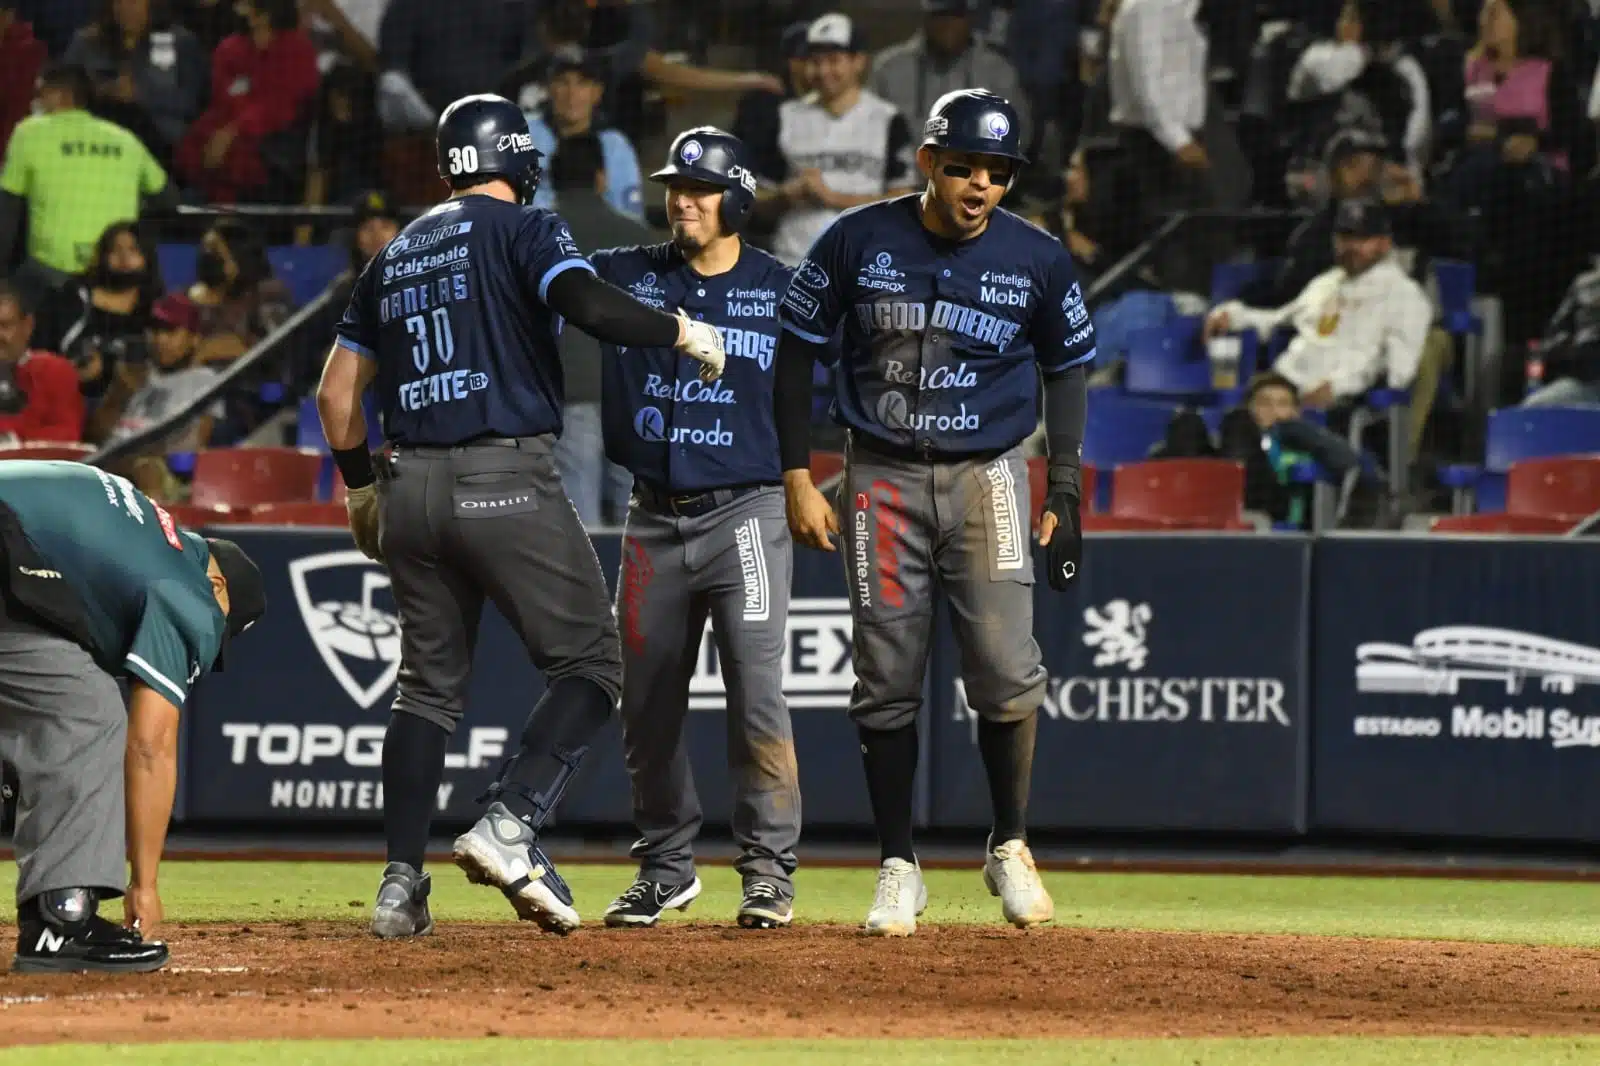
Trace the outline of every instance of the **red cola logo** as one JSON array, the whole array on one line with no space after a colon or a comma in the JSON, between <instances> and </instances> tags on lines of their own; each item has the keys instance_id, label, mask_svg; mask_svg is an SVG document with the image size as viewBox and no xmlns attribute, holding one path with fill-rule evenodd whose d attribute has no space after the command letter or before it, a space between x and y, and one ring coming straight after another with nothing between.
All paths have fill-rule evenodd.
<instances>
[{"instance_id":1,"label":"red cola logo","mask_svg":"<svg viewBox=\"0 0 1600 1066\"><path fill-rule=\"evenodd\" d=\"M879 596L884 604L891 607L900 607L905 604L906 594L900 578L902 549L909 526L903 512L903 500L897 487L887 480L876 480L871 487L876 523L876 541L875 548Z\"/></svg>"},{"instance_id":2,"label":"red cola logo","mask_svg":"<svg viewBox=\"0 0 1600 1066\"><path fill-rule=\"evenodd\" d=\"M644 546L636 538L630 537L624 541L623 554L620 622L623 640L635 655L644 655L645 640L640 621L646 591L654 575L653 565Z\"/></svg>"}]
</instances>

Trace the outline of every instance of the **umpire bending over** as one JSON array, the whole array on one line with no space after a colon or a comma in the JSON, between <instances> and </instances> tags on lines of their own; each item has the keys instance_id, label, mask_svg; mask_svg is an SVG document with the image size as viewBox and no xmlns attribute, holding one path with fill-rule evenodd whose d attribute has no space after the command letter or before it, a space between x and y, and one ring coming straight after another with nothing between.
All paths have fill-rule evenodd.
<instances>
[{"instance_id":1,"label":"umpire bending over","mask_svg":"<svg viewBox=\"0 0 1600 1066\"><path fill-rule=\"evenodd\" d=\"M517 754L507 760L486 798L493 801L475 827L455 841L454 856L471 881L499 887L522 918L563 934L580 924L571 895L536 840L618 698L621 668L616 626L598 559L554 467L552 443L562 429L562 376L557 340L563 319L606 342L644 348L677 348L699 362L707 381L720 375L724 349L711 326L652 309L597 279L557 214L530 205L542 172L521 111L502 97L475 94L452 103L439 118L438 167L453 196L407 226L362 272L317 391L322 424L348 488L352 531L362 552L388 566L403 633L399 684L383 751L387 859L371 928L378 937L422 935L432 928L423 858L449 736L461 718L481 612L487 597L518 633L549 688L528 719ZM375 380L387 453L374 472L359 395Z\"/></svg>"},{"instance_id":2,"label":"umpire bending over","mask_svg":"<svg viewBox=\"0 0 1600 1066\"><path fill-rule=\"evenodd\" d=\"M157 875L175 797L179 714L196 679L221 665L228 642L264 614L265 602L260 572L237 544L179 529L166 511L122 478L80 463L12 460L0 463L0 554L4 555L3 607L0 611L0 761L14 765L19 779L18 816L14 834L18 875L17 972L139 972L160 969L169 959L166 944L142 938L163 920ZM125 929L97 915L99 901L123 895L125 856L131 867L124 906ZM131 682L126 706L117 679Z\"/></svg>"},{"instance_id":3,"label":"umpire bending over","mask_svg":"<svg viewBox=\"0 0 1600 1066\"><path fill-rule=\"evenodd\" d=\"M930 111L918 160L926 191L848 211L816 240L786 295L775 399L791 529L799 542L829 551L842 523L854 628L852 715L858 725L869 793L882 848L882 865L865 928L876 935L909 935L927 897L912 845L912 788L918 752L916 723L931 640L935 584L948 598L968 701L978 714L978 739L995 811L982 872L1006 919L1021 928L1051 919L1054 911L1024 840L1038 707L1048 679L1033 632L1033 579L1027 465L1018 445L1034 431L1041 371L1050 455L1049 491L1039 539L1048 546L1050 585L1064 590L1080 563L1079 462L1086 409L1085 364L1094 358L1094 336L1068 251L1043 231L996 207L1022 164L1015 111L1007 101L985 90L960 90L941 97ZM844 330L833 411L848 433L846 473L837 515L810 479L808 428L812 364L841 322Z\"/></svg>"},{"instance_id":4,"label":"umpire bending over","mask_svg":"<svg viewBox=\"0 0 1600 1066\"><path fill-rule=\"evenodd\" d=\"M685 909L701 890L691 848L703 816L682 739L689 689L709 613L727 695L729 763L735 791L732 821L744 889L737 921L749 929L782 926L790 922L801 803L790 718L781 687L793 546L786 523L770 390L779 334L778 306L791 274L776 258L742 243L738 234L754 203L756 180L740 140L720 130L703 126L680 134L653 180L664 182L672 242L596 253L591 259L598 274L648 302L681 308L722 331L728 361L723 379L708 385L696 379L694 366L668 347L623 353L608 345L602 362L607 455L634 474L618 601L623 667L621 710L637 828L638 879L605 911L608 926L650 926L669 908Z\"/></svg>"}]
</instances>

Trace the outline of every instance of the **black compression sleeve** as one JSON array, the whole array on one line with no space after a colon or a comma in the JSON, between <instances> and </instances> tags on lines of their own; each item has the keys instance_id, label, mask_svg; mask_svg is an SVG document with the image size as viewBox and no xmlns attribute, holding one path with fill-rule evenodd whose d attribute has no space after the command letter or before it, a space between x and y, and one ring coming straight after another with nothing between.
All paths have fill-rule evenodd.
<instances>
[{"instance_id":1,"label":"black compression sleeve","mask_svg":"<svg viewBox=\"0 0 1600 1066\"><path fill-rule=\"evenodd\" d=\"M780 337L774 379L774 414L782 470L808 469L810 461L810 427L813 365L826 346L813 343L785 330Z\"/></svg>"},{"instance_id":2,"label":"black compression sleeve","mask_svg":"<svg viewBox=\"0 0 1600 1066\"><path fill-rule=\"evenodd\" d=\"M677 343L679 324L674 316L652 308L636 300L624 291L602 280L587 270L570 268L550 281L546 294L547 305L570 323L601 342L632 347L669 348Z\"/></svg>"},{"instance_id":3,"label":"black compression sleeve","mask_svg":"<svg viewBox=\"0 0 1600 1066\"><path fill-rule=\"evenodd\" d=\"M1081 364L1060 373L1047 376L1044 382L1046 437L1049 451L1048 480L1050 492L1064 491L1081 500L1080 477L1081 454L1087 414L1087 372Z\"/></svg>"}]
</instances>

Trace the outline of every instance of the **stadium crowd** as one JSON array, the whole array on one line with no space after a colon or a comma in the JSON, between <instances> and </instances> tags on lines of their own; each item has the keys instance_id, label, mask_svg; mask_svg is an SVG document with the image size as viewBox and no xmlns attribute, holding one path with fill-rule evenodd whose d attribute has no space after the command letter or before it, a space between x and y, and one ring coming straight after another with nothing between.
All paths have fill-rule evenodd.
<instances>
[{"instance_id":1,"label":"stadium crowd","mask_svg":"<svg viewBox=\"0 0 1600 1066\"><path fill-rule=\"evenodd\" d=\"M9 442L127 440L215 389L219 374L290 320L300 302L273 265L279 246L339 245L344 269L327 272L330 298L176 433L119 460L121 470L163 500L186 499L187 456L204 447L296 444L300 408L355 274L416 208L441 198L430 136L441 107L462 94L494 90L520 102L548 165L537 203L563 211L585 248L658 239L659 214L641 179L669 134L668 107L708 115L753 146L763 185L751 237L792 265L839 210L916 187L913 150L930 103L951 88L984 85L1019 104L1032 165L1006 203L1066 242L1079 266L1100 334L1096 398L1156 395L1162 426L1128 458L1229 456L1245 466L1244 506L1293 527L1309 523L1307 460L1341 486L1348 524L1388 523L1406 510L1448 510L1446 463L1481 458L1492 408L1600 403L1600 267L1594 266L1600 0L904 0L846 13L806 1L754 6L604 0L0 0L0 430ZM614 522L625 507L627 483L601 459L594 350L570 330L569 417L562 464L586 522ZM1162 372L1199 369L1203 381L1150 388L1145 354L1153 338L1180 357ZM160 249L193 244L193 277L169 287ZM707 60L710 45L743 47L754 69L725 69Z\"/></svg>"}]
</instances>

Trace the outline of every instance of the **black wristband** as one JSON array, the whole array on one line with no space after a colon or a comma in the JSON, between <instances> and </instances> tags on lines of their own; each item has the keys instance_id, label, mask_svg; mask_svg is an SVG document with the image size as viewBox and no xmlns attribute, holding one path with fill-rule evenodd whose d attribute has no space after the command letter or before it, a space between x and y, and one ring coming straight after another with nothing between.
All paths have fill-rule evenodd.
<instances>
[{"instance_id":1,"label":"black wristband","mask_svg":"<svg viewBox=\"0 0 1600 1066\"><path fill-rule=\"evenodd\" d=\"M360 489L372 484L375 480L375 474L370 453L364 445L354 448L341 450L333 448L332 455L347 489Z\"/></svg>"}]
</instances>

